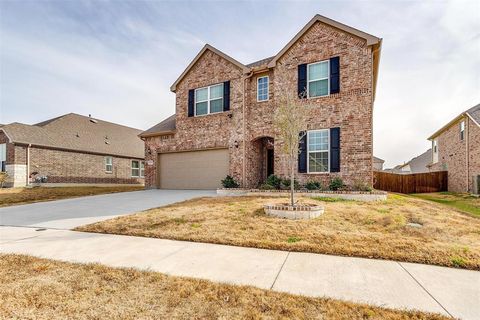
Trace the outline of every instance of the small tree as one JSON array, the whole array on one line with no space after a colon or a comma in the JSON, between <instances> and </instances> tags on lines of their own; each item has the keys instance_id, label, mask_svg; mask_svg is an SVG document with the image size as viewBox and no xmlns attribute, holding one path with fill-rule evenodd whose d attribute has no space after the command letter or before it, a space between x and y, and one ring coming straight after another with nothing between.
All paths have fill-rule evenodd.
<instances>
[{"instance_id":1,"label":"small tree","mask_svg":"<svg viewBox=\"0 0 480 320\"><path fill-rule=\"evenodd\" d=\"M3 187L8 177L8 174L5 172L0 172L0 188L4 188Z\"/></svg>"},{"instance_id":2,"label":"small tree","mask_svg":"<svg viewBox=\"0 0 480 320\"><path fill-rule=\"evenodd\" d=\"M288 90L281 90L282 94L280 97L279 102L280 102L275 111L274 120L274 125L278 136L282 143L282 150L286 157L288 166L290 173L290 202L293 207L295 205L294 198L294 193L295 169L298 156L300 151L299 146L300 142L305 134L305 127L307 116L307 107L304 99L299 99L298 96L290 94Z\"/></svg>"}]
</instances>

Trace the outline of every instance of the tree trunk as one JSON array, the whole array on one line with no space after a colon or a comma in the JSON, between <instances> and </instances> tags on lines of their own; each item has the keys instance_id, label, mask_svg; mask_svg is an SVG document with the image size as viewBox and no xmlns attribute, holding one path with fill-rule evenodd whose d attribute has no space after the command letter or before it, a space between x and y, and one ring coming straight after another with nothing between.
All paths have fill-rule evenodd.
<instances>
[{"instance_id":1,"label":"tree trunk","mask_svg":"<svg viewBox=\"0 0 480 320\"><path fill-rule=\"evenodd\" d=\"M294 167L295 167L293 159L290 161L291 165L291 171L290 184L291 202L291 206L294 206Z\"/></svg>"}]
</instances>

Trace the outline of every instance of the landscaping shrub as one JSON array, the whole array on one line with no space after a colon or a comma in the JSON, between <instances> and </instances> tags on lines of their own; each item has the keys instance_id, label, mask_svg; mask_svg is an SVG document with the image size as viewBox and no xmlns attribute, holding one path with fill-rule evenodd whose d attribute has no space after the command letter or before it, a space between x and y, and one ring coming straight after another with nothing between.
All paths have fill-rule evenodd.
<instances>
[{"instance_id":1,"label":"landscaping shrub","mask_svg":"<svg viewBox=\"0 0 480 320\"><path fill-rule=\"evenodd\" d=\"M272 186L275 189L279 189L281 188L282 180L281 178L277 176L272 174L273 175L268 176L266 180L265 184Z\"/></svg>"},{"instance_id":2,"label":"landscaping shrub","mask_svg":"<svg viewBox=\"0 0 480 320\"><path fill-rule=\"evenodd\" d=\"M336 191L344 187L344 185L343 180L339 177L334 177L330 182L329 186L329 190L334 191Z\"/></svg>"},{"instance_id":3,"label":"landscaping shrub","mask_svg":"<svg viewBox=\"0 0 480 320\"><path fill-rule=\"evenodd\" d=\"M305 184L305 188L309 190L321 190L322 188L322 186L320 182L316 181L309 181Z\"/></svg>"},{"instance_id":4,"label":"landscaping shrub","mask_svg":"<svg viewBox=\"0 0 480 320\"><path fill-rule=\"evenodd\" d=\"M353 186L353 190L356 191L365 191L369 192L372 191L372 187L366 183L360 180L355 180Z\"/></svg>"},{"instance_id":5,"label":"landscaping shrub","mask_svg":"<svg viewBox=\"0 0 480 320\"><path fill-rule=\"evenodd\" d=\"M275 186L274 188L273 186L266 183L259 186L260 191L261 190L275 190Z\"/></svg>"},{"instance_id":6,"label":"landscaping shrub","mask_svg":"<svg viewBox=\"0 0 480 320\"><path fill-rule=\"evenodd\" d=\"M227 175L225 179L221 180L222 186L225 188L238 188L239 186L239 184L235 181L233 177L229 175Z\"/></svg>"},{"instance_id":7,"label":"landscaping shrub","mask_svg":"<svg viewBox=\"0 0 480 320\"><path fill-rule=\"evenodd\" d=\"M281 188L286 190L290 189L291 180L289 179L283 179L281 184ZM300 188L300 185L297 180L294 180L294 189L297 190Z\"/></svg>"}]
</instances>

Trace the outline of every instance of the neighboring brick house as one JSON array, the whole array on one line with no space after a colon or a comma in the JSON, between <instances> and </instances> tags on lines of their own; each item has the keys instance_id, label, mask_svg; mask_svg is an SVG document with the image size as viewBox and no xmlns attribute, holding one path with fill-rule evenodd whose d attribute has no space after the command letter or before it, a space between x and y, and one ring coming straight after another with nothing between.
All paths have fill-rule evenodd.
<instances>
[{"instance_id":1,"label":"neighboring brick house","mask_svg":"<svg viewBox=\"0 0 480 320\"><path fill-rule=\"evenodd\" d=\"M36 177L47 177L47 183L120 184L143 184L144 166L144 143L138 136L141 130L71 113L33 125L29 125L15 122L0 127L0 159L1 171L6 171L10 177L6 186L24 186L30 181L35 181Z\"/></svg>"},{"instance_id":2,"label":"neighboring brick house","mask_svg":"<svg viewBox=\"0 0 480 320\"><path fill-rule=\"evenodd\" d=\"M385 160L382 159L374 156L373 159L373 170L376 171L382 171Z\"/></svg>"},{"instance_id":3,"label":"neighboring brick house","mask_svg":"<svg viewBox=\"0 0 480 320\"><path fill-rule=\"evenodd\" d=\"M458 116L428 138L432 143L431 163L429 166L432 170L437 171L445 170L448 171L448 190L454 192L471 192L478 189L473 185L478 183L477 177L480 176L480 104L478 104Z\"/></svg>"},{"instance_id":4,"label":"neighboring brick house","mask_svg":"<svg viewBox=\"0 0 480 320\"><path fill-rule=\"evenodd\" d=\"M146 142L146 157L145 182L147 187L190 189L204 189L220 187L220 180L230 173L244 187L257 187L271 174L287 176L286 158L281 152L281 142L277 137L272 123L275 109L282 94L287 91L300 97L306 91L311 105L308 109L308 119L305 129L308 133L301 145L297 178L302 183L311 180L320 180L325 183L338 176L348 184L360 182L371 186L373 178L372 116L381 46L381 39L322 16L316 15L277 55L246 65L239 62L209 45L204 47L170 88L176 95L176 114L163 121L140 135Z\"/></svg>"}]
</instances>

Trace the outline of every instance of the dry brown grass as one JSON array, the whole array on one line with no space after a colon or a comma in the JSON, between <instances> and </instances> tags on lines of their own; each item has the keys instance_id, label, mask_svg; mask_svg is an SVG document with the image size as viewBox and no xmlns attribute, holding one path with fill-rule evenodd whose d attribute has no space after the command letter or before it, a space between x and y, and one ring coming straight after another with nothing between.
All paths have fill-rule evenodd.
<instances>
[{"instance_id":1,"label":"dry brown grass","mask_svg":"<svg viewBox=\"0 0 480 320\"><path fill-rule=\"evenodd\" d=\"M133 186L128 185L124 186L98 187L47 187L25 188L6 188L0 189L0 207L46 201L94 195L122 192L143 190L144 186L134 185Z\"/></svg>"},{"instance_id":2,"label":"dry brown grass","mask_svg":"<svg viewBox=\"0 0 480 320\"><path fill-rule=\"evenodd\" d=\"M98 265L87 265L59 262L19 255L0 255L0 318L11 319L166 319L349 319L447 319L442 316L417 312L399 311L329 299L304 297L243 286L217 284L207 281L168 276L159 273L138 271L131 269L119 269Z\"/></svg>"},{"instance_id":3,"label":"dry brown grass","mask_svg":"<svg viewBox=\"0 0 480 320\"><path fill-rule=\"evenodd\" d=\"M264 204L271 203L285 202L285 198L235 197L209 198L201 198L150 210L133 215L120 217L77 228L82 231L130 235L215 243L240 246L364 257L423 263L480 270L480 220L442 205L410 197L391 194L386 202L319 201L325 205L325 213L317 219L300 221L286 220L266 216L262 209ZM424 226L418 229L406 225L410 222L420 223ZM318 204L319 200L301 199L305 202Z\"/></svg>"}]
</instances>

